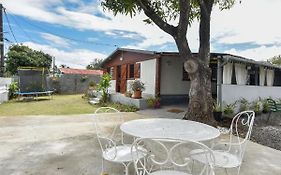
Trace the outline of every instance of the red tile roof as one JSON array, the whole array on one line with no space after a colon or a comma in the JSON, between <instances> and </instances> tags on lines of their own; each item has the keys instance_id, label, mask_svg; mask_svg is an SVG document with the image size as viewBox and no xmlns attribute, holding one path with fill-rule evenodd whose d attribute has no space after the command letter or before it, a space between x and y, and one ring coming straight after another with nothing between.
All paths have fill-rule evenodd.
<instances>
[{"instance_id":1,"label":"red tile roof","mask_svg":"<svg viewBox=\"0 0 281 175\"><path fill-rule=\"evenodd\" d=\"M59 68L60 71L64 74L73 74L88 75L102 75L103 73L103 71L101 70L90 70L80 69L64 68Z\"/></svg>"}]
</instances>

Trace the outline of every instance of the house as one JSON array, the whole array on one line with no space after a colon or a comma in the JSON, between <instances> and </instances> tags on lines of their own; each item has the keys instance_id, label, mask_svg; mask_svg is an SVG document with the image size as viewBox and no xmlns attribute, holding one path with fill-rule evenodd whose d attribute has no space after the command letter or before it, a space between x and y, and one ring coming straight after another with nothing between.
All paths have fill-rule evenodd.
<instances>
[{"instance_id":1,"label":"house","mask_svg":"<svg viewBox=\"0 0 281 175\"><path fill-rule=\"evenodd\" d=\"M111 74L112 77L110 91L112 93L125 93L129 88L128 86L130 82L135 79L140 79L145 85L144 97L149 96L160 96L162 104L166 104L187 102L190 84L188 74L184 69L183 64L185 60L181 58L177 52L158 52L141 50L118 48L103 61L102 65L105 71ZM212 91L213 97L218 99L222 103L231 103L243 97L250 101L256 100L259 97L266 98L270 97L275 98L281 98L281 68L266 62L260 62L234 55L222 53L211 53L210 66L212 70L211 83L212 81Z\"/></svg>"},{"instance_id":2,"label":"house","mask_svg":"<svg viewBox=\"0 0 281 175\"><path fill-rule=\"evenodd\" d=\"M71 94L80 93L84 93L88 90L89 83L93 83L97 84L100 80L101 76L103 75L103 71L101 70L87 70L83 69L63 68L59 68L59 76L57 77L50 77L50 86L58 92L61 93Z\"/></svg>"}]
</instances>

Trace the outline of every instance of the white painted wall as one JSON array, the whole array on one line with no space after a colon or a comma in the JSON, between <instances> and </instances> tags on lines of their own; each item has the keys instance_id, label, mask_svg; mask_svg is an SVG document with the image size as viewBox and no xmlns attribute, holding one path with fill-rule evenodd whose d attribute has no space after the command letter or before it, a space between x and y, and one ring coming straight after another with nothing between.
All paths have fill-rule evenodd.
<instances>
[{"instance_id":1,"label":"white painted wall","mask_svg":"<svg viewBox=\"0 0 281 175\"><path fill-rule=\"evenodd\" d=\"M130 87L130 83L135 80L127 80L127 91L131 91Z\"/></svg>"},{"instance_id":2,"label":"white painted wall","mask_svg":"<svg viewBox=\"0 0 281 175\"><path fill-rule=\"evenodd\" d=\"M140 75L140 80L144 83L145 87L145 91L143 91L144 94L155 95L156 79L156 59L150 59L152 60L148 60L140 62L141 66Z\"/></svg>"},{"instance_id":3,"label":"white painted wall","mask_svg":"<svg viewBox=\"0 0 281 175\"><path fill-rule=\"evenodd\" d=\"M182 81L183 67L184 60L178 57L167 56L163 56L161 59L161 74L160 93L162 95L184 95L188 94L190 86L190 82L188 81Z\"/></svg>"},{"instance_id":4,"label":"white painted wall","mask_svg":"<svg viewBox=\"0 0 281 175\"><path fill-rule=\"evenodd\" d=\"M9 86L12 82L12 78L4 78L0 77L0 103L7 101L8 101L8 90Z\"/></svg>"},{"instance_id":5,"label":"white painted wall","mask_svg":"<svg viewBox=\"0 0 281 175\"><path fill-rule=\"evenodd\" d=\"M116 92L116 80L111 80L110 83L110 87L108 88L109 92L114 93Z\"/></svg>"},{"instance_id":6,"label":"white painted wall","mask_svg":"<svg viewBox=\"0 0 281 175\"><path fill-rule=\"evenodd\" d=\"M272 97L274 99L281 98L281 87L274 86L270 87L266 86L262 86L236 85L227 85L223 84L222 87L222 98L223 102L227 103L232 103L241 98L244 98L251 102L258 99L259 97L264 98Z\"/></svg>"}]
</instances>

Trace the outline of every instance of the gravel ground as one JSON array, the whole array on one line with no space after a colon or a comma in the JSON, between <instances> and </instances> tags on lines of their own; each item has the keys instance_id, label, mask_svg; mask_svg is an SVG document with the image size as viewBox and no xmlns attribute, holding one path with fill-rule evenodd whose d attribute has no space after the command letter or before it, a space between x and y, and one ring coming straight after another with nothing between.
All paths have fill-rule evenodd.
<instances>
[{"instance_id":1,"label":"gravel ground","mask_svg":"<svg viewBox=\"0 0 281 175\"><path fill-rule=\"evenodd\" d=\"M269 122L267 124L266 120L268 116L268 114L263 114L259 116L256 117L256 121L255 121L252 133L252 137L251 140L252 140L263 145L268 146L275 149L280 150L281 150L281 114L279 113L274 113L271 118Z\"/></svg>"},{"instance_id":2,"label":"gravel ground","mask_svg":"<svg viewBox=\"0 0 281 175\"><path fill-rule=\"evenodd\" d=\"M256 115L252 132L251 139L253 141L260 144L279 150L281 150L281 113L272 113L272 115L269 121L270 122L267 122L268 116L268 114L262 114ZM218 124L220 127L227 128L230 126L232 119L226 117L222 119L224 120ZM246 135L247 130L243 130L245 129L239 127L239 131L241 135Z\"/></svg>"}]
</instances>

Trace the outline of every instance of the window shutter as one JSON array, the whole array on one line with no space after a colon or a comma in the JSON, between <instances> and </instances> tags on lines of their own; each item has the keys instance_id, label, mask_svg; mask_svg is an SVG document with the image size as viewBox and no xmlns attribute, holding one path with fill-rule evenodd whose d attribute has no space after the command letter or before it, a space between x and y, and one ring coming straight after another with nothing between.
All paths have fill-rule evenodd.
<instances>
[{"instance_id":1,"label":"window shutter","mask_svg":"<svg viewBox=\"0 0 281 175\"><path fill-rule=\"evenodd\" d=\"M135 66L134 69L134 77L136 78L140 78L140 63L137 63L133 66Z\"/></svg>"}]
</instances>

